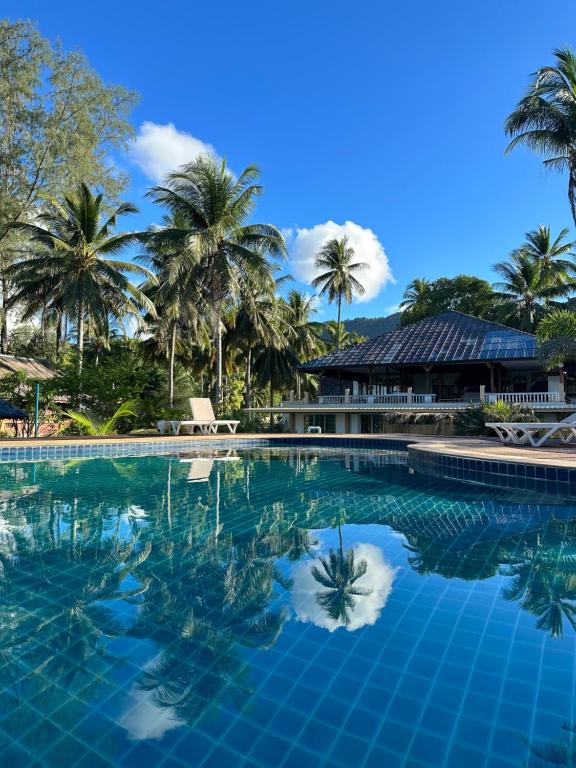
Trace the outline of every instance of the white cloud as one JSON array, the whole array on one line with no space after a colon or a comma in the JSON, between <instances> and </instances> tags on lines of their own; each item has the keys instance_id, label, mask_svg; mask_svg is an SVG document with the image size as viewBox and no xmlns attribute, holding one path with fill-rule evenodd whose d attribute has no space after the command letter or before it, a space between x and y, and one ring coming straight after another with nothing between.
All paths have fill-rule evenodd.
<instances>
[{"instance_id":1,"label":"white cloud","mask_svg":"<svg viewBox=\"0 0 576 768\"><path fill-rule=\"evenodd\" d=\"M310 228L301 228L284 230L290 252L291 271L298 280L309 284L318 273L314 265L316 254L327 240L346 236L354 250L358 261L366 262L370 268L356 274L357 279L361 282L366 290L365 295L354 297L359 301L368 301L376 297L382 288L389 282L394 282L388 258L382 245L373 231L349 220L340 226L331 220Z\"/></svg>"},{"instance_id":2,"label":"white cloud","mask_svg":"<svg viewBox=\"0 0 576 768\"><path fill-rule=\"evenodd\" d=\"M163 707L157 704L152 691L145 691L135 684L130 690L124 713L119 720L117 724L127 731L129 739L140 740L154 739L161 740L167 731L183 726L183 721L177 718L172 707Z\"/></svg>"},{"instance_id":3,"label":"white cloud","mask_svg":"<svg viewBox=\"0 0 576 768\"><path fill-rule=\"evenodd\" d=\"M170 123L162 125L147 121L140 126L137 136L131 143L129 152L132 159L152 181L157 182L163 181L166 175L185 163L191 162L200 154L216 154L213 146L185 132L177 130L174 124Z\"/></svg>"},{"instance_id":4,"label":"white cloud","mask_svg":"<svg viewBox=\"0 0 576 768\"><path fill-rule=\"evenodd\" d=\"M366 573L356 582L356 586L371 590L369 594L354 597L356 604L354 608L349 610L349 623L346 627L348 631L353 631L366 625L373 625L378 619L382 609L385 605L391 590L396 571L384 560L381 550L372 544L359 543L352 546L356 564L365 559L367 566ZM314 579L311 570L314 564L322 568L317 558L296 564L293 571L292 605L299 621L312 623L331 632L346 625L342 620L331 618L319 603L317 597L325 588Z\"/></svg>"}]
</instances>

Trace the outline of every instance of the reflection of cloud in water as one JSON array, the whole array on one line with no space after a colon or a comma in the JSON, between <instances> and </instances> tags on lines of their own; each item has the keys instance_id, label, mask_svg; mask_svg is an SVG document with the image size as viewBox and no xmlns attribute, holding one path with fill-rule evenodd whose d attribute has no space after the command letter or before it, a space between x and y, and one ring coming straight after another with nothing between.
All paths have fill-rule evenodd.
<instances>
[{"instance_id":1,"label":"reflection of cloud in water","mask_svg":"<svg viewBox=\"0 0 576 768\"><path fill-rule=\"evenodd\" d=\"M347 627L348 631L353 631L366 625L372 625L378 620L381 610L385 605L391 590L396 571L384 560L381 549L371 544L361 543L352 546L356 564L365 559L367 566L367 572L355 582L355 586L370 590L370 594L354 596L355 607L349 610L350 621ZM314 558L298 563L294 568L292 574L293 581L292 604L298 620L312 623L331 632L345 625L344 620L331 618L317 600L318 593L327 590L312 576L311 569L320 562Z\"/></svg>"},{"instance_id":2,"label":"reflection of cloud in water","mask_svg":"<svg viewBox=\"0 0 576 768\"><path fill-rule=\"evenodd\" d=\"M162 739L166 732L184 725L183 721L177 718L172 707L161 707L155 701L153 691L144 691L135 684L130 691L126 708L118 723L128 734L131 740Z\"/></svg>"}]
</instances>

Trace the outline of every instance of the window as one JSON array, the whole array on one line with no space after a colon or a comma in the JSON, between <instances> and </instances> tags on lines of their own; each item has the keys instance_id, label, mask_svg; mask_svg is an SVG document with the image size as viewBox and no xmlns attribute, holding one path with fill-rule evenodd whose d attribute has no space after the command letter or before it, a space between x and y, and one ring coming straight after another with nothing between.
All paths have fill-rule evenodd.
<instances>
[{"instance_id":1,"label":"window","mask_svg":"<svg viewBox=\"0 0 576 768\"><path fill-rule=\"evenodd\" d=\"M304 419L304 429L307 431L308 426L317 426L321 427L323 433L332 434L336 434L336 418L335 414L305 414Z\"/></svg>"}]
</instances>

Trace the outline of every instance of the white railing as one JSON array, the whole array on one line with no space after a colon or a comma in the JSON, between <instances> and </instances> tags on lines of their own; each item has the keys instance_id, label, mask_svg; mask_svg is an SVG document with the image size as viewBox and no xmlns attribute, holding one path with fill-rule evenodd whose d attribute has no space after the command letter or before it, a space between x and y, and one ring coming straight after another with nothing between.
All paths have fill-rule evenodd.
<instances>
[{"instance_id":1,"label":"white railing","mask_svg":"<svg viewBox=\"0 0 576 768\"><path fill-rule=\"evenodd\" d=\"M565 397L557 392L519 392L517 393L486 393L485 398L486 402L491 403L498 401L513 404L542 404L565 403Z\"/></svg>"},{"instance_id":2,"label":"white railing","mask_svg":"<svg viewBox=\"0 0 576 768\"><path fill-rule=\"evenodd\" d=\"M319 396L316 402L320 405L362 404L369 405L394 405L405 404L409 405L430 404L436 402L436 394L397 393L392 394L370 395L359 395Z\"/></svg>"}]
</instances>

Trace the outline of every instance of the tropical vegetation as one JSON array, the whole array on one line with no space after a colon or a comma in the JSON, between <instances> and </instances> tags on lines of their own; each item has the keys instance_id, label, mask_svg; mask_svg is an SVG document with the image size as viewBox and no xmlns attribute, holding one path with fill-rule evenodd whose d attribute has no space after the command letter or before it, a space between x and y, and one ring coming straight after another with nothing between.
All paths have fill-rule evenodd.
<instances>
[{"instance_id":1,"label":"tropical vegetation","mask_svg":"<svg viewBox=\"0 0 576 768\"><path fill-rule=\"evenodd\" d=\"M336 306L336 319L320 323L316 317L318 297L292 288L284 264L287 249L281 230L271 222L259 223L255 205L263 190L256 165L234 174L223 160L204 154L176 169L147 193L157 213L154 224L137 231L119 226L137 212L136 205L121 200L127 178L106 158L126 145L132 131L128 119L135 95L118 86L104 85L80 54L67 54L40 36L32 23L1 21L0 30L0 130L3 142L0 187L0 352L47 359L57 367L58 377L42 387L41 410L45 420L62 418L78 429L66 413L77 412L104 424L124 402L133 406L120 420L121 428L150 428L160 412L165 417L182 415L188 396L211 396L220 414L239 415L242 409L274 404L289 391L314 394L315 378L297 374L299 362L363 341L342 322L342 305L365 293L368 266L346 237L326 239L317 250L312 288ZM556 232L542 224L529 231L508 257L495 263L495 284L470 275L411 280L400 305L402 325L451 309L537 333L544 365L551 370L576 360L574 318L576 299L576 245L566 228ZM511 149L522 143L540 153L549 167L568 171L570 204L574 210L576 177L575 108L576 59L570 50L556 51L554 66L541 68L506 124ZM31 410L32 383L9 376L1 387L11 400ZM260 422L243 412L241 423L257 429ZM57 140L64 129L70 141Z\"/></svg>"}]
</instances>

